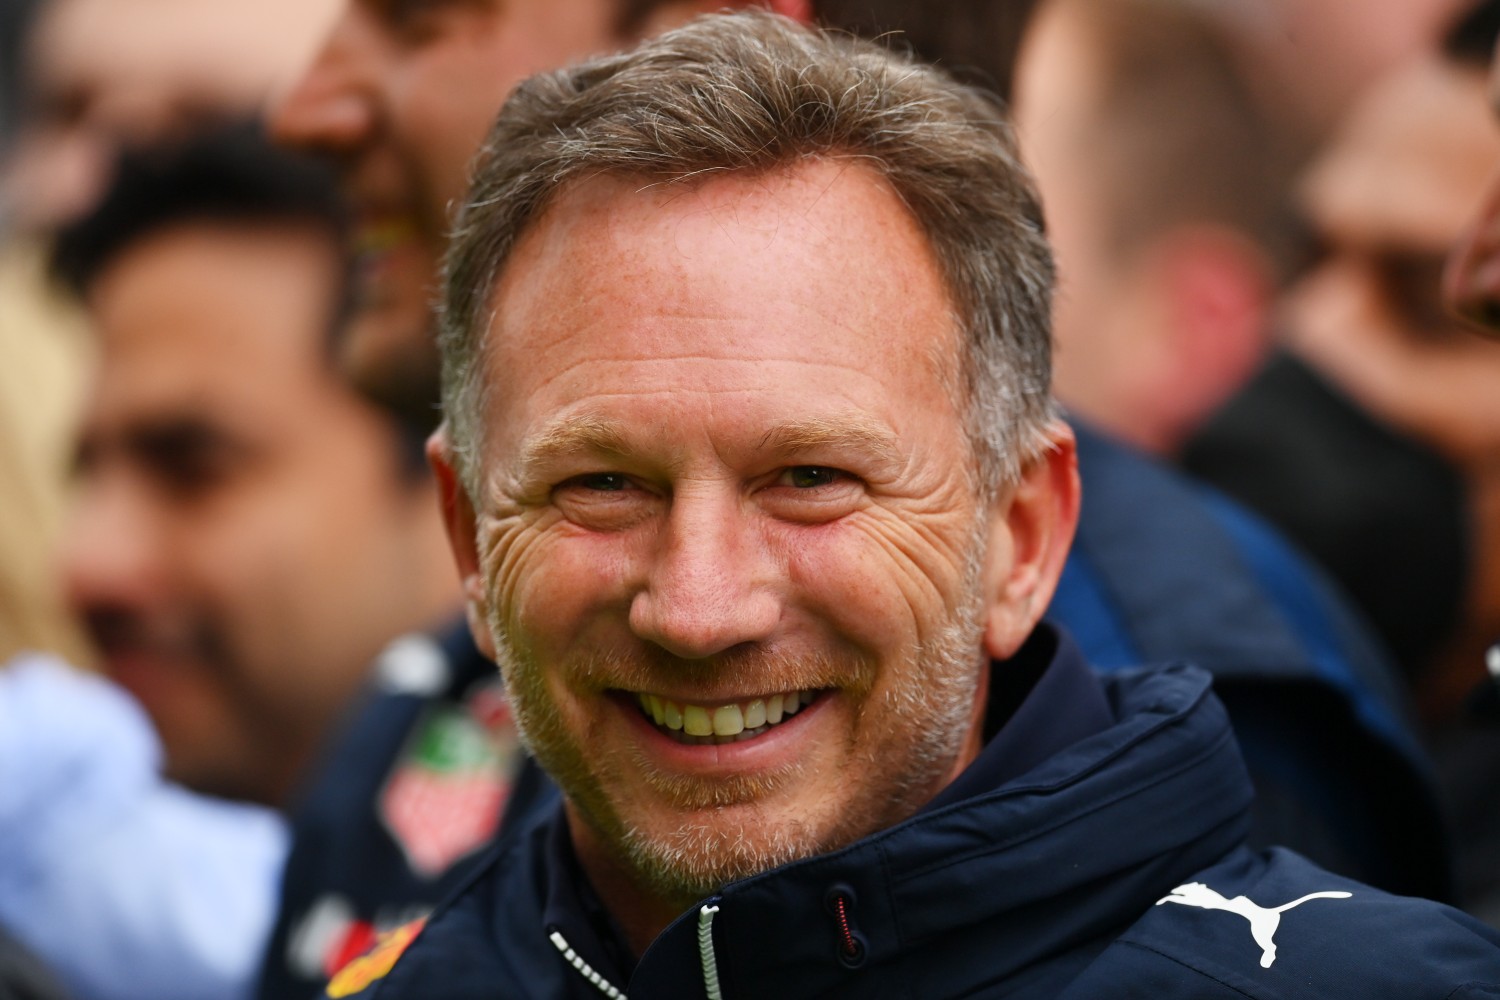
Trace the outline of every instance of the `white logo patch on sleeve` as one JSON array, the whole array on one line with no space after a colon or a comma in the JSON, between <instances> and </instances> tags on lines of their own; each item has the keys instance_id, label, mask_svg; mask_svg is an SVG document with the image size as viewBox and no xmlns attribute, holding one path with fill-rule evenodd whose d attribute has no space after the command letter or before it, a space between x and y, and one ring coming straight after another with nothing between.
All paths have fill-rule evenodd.
<instances>
[{"instance_id":1,"label":"white logo patch on sleeve","mask_svg":"<svg viewBox=\"0 0 1500 1000\"><path fill-rule=\"evenodd\" d=\"M1250 923L1252 937L1262 950L1260 966L1268 969L1275 961L1277 950L1273 938L1278 928L1283 913L1311 900L1349 898L1353 894L1343 891L1327 891L1311 893L1278 907L1268 908L1256 904L1243 895L1227 898L1203 883L1194 882L1178 886L1167 896L1157 901L1157 906L1168 902L1210 910L1222 910L1240 915Z\"/></svg>"}]
</instances>

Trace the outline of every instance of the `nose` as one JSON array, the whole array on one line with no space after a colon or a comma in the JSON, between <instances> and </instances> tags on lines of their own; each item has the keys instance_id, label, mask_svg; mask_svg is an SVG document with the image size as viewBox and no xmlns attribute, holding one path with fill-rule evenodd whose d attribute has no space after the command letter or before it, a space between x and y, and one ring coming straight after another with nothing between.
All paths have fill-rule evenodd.
<instances>
[{"instance_id":1,"label":"nose","mask_svg":"<svg viewBox=\"0 0 1500 1000\"><path fill-rule=\"evenodd\" d=\"M65 585L69 604L80 614L109 609L139 608L150 603L163 586L161 543L141 502L124 483L113 482L85 484L72 515L61 555Z\"/></svg>"},{"instance_id":2,"label":"nose","mask_svg":"<svg viewBox=\"0 0 1500 1000\"><path fill-rule=\"evenodd\" d=\"M679 491L642 589L635 594L630 607L630 625L636 635L683 659L703 659L745 644L769 640L781 616L774 554L733 497L696 496Z\"/></svg>"},{"instance_id":3,"label":"nose","mask_svg":"<svg viewBox=\"0 0 1500 1000\"><path fill-rule=\"evenodd\" d=\"M379 113L376 97L380 74L381 34L371 15L358 3L348 2L317 56L292 87L272 103L268 116L271 133L283 144L323 153L346 154L355 150L373 134Z\"/></svg>"}]
</instances>

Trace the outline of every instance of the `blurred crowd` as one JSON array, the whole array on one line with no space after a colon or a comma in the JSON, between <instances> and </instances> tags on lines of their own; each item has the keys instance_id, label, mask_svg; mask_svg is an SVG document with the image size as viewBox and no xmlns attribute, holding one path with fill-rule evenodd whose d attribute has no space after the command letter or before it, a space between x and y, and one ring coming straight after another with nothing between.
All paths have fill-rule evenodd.
<instances>
[{"instance_id":1,"label":"blurred crowd","mask_svg":"<svg viewBox=\"0 0 1500 1000\"><path fill-rule=\"evenodd\" d=\"M463 196L469 163L506 95L521 78L632 44L723 3L590 0L0 0L0 998L308 997L385 932L427 912L516 820L557 795L522 751L495 668L474 648L422 444L440 420L431 306L452 205ZM1214 670L1261 797L1254 835L1386 888L1450 901L1500 928L1500 414L1500 345L1470 328L1497 319L1482 292L1500 280L1453 265L1500 166L1491 74L1500 3L1456 0L779 0L776 11L883 40L1001 94L1042 197L1060 279L1054 306L1056 395L1083 437L1084 524L1053 613L1103 669L1187 658Z\"/></svg>"}]
</instances>

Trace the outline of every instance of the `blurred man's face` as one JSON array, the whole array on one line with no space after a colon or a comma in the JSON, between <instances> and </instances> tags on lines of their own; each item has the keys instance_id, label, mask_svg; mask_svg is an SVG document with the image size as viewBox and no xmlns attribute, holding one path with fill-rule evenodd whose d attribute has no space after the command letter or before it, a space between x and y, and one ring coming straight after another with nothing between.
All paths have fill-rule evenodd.
<instances>
[{"instance_id":1,"label":"blurred man's face","mask_svg":"<svg viewBox=\"0 0 1500 1000\"><path fill-rule=\"evenodd\" d=\"M491 385L477 519L458 533L470 600L493 640L529 744L567 794L582 857L626 858L635 884L679 903L735 877L842 844L910 815L976 752L980 684L986 657L1010 655L1032 627L1028 601L1003 582L1036 540L976 499L964 421L949 387L960 384L948 296L923 233L883 181L864 169L821 162L788 173L714 179L688 188L645 186L632 178L595 178L570 189L521 240L500 279L485 374Z\"/></svg>"},{"instance_id":2,"label":"blurred man's face","mask_svg":"<svg viewBox=\"0 0 1500 1000\"><path fill-rule=\"evenodd\" d=\"M86 212L105 184L119 143L156 140L206 118L254 114L274 89L286 87L297 67L305 64L334 16L336 0L212 0L48 0L43 7L27 53L28 121L3 193L20 222L45 227Z\"/></svg>"},{"instance_id":3,"label":"blurred man's face","mask_svg":"<svg viewBox=\"0 0 1500 1000\"><path fill-rule=\"evenodd\" d=\"M1447 455L1463 469L1489 468L1500 455L1500 409L1494 405L1493 379L1500 376L1500 348L1466 335L1443 306L1441 276L1445 259L1477 210L1500 155L1500 139L1490 125L1482 74L1430 60L1388 79L1362 102L1303 180L1301 195L1311 223L1327 249L1326 258L1290 295L1290 326L1298 348L1375 414Z\"/></svg>"},{"instance_id":4,"label":"blurred man's face","mask_svg":"<svg viewBox=\"0 0 1500 1000\"><path fill-rule=\"evenodd\" d=\"M98 643L105 670L140 699L161 733L171 776L207 792L280 804L383 643L404 628L415 627L416 546L436 540L428 493L401 480L390 425L340 383L325 357L338 260L326 236L295 229L184 226L142 240L106 269L91 288L88 303L102 340L102 361L81 437L78 468L80 502L69 532L66 566L70 595Z\"/></svg>"},{"instance_id":5,"label":"blurred man's face","mask_svg":"<svg viewBox=\"0 0 1500 1000\"><path fill-rule=\"evenodd\" d=\"M1428 666L1420 696L1427 717L1444 718L1477 681L1472 672L1500 628L1500 396L1500 345L1468 334L1445 307L1441 291L1444 260L1481 203L1500 154L1500 139L1489 120L1483 73L1433 61L1419 64L1386 81L1363 101L1308 177L1302 191L1312 220L1328 247L1327 259L1290 295L1288 313L1294 348L1370 414L1446 457L1464 477L1470 514L1470 568L1460 626L1441 661ZM1486 294L1483 269L1470 271L1471 293Z\"/></svg>"},{"instance_id":6,"label":"blurred man's face","mask_svg":"<svg viewBox=\"0 0 1500 1000\"><path fill-rule=\"evenodd\" d=\"M437 382L428 308L452 206L464 194L469 164L506 96L520 80L541 71L561 67L625 44L615 33L616 0L351 0L315 62L273 111L273 126L283 140L333 156L357 211L363 309L346 343L344 365L355 383L377 398L398 401L412 392L430 392Z\"/></svg>"}]
</instances>

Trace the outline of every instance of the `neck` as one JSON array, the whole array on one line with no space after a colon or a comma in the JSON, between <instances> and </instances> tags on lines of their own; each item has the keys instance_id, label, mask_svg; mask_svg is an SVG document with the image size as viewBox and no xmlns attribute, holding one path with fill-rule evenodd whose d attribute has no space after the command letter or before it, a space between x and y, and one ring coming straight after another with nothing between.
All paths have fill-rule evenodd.
<instances>
[{"instance_id":1,"label":"neck","mask_svg":"<svg viewBox=\"0 0 1500 1000\"><path fill-rule=\"evenodd\" d=\"M694 900L666 898L642 885L576 810L571 802L565 802L564 808L575 853L594 890L625 936L626 943L635 956L640 957L649 946Z\"/></svg>"}]
</instances>

